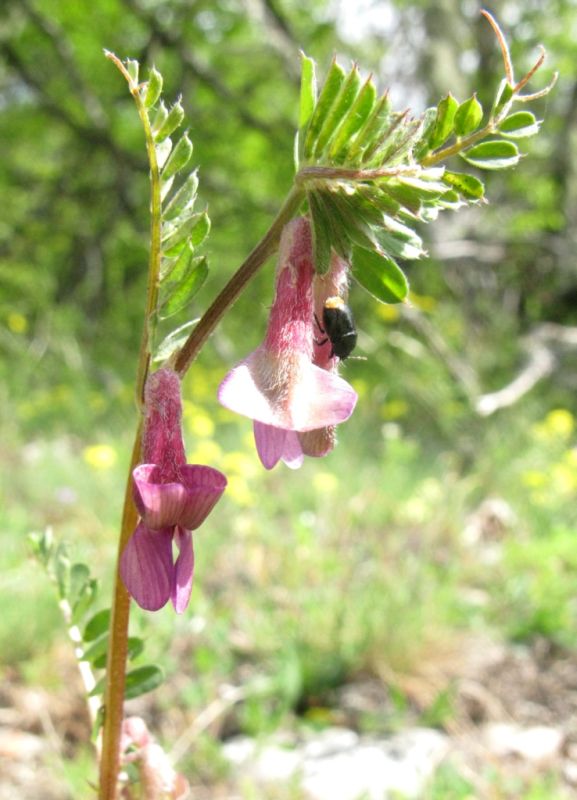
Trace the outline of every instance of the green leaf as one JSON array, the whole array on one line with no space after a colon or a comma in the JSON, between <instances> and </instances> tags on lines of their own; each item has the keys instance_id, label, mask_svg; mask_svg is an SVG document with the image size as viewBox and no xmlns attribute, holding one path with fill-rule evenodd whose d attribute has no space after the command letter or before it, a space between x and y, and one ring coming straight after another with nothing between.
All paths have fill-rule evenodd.
<instances>
[{"instance_id":1,"label":"green leaf","mask_svg":"<svg viewBox=\"0 0 577 800\"><path fill-rule=\"evenodd\" d=\"M420 163L425 156L429 153L431 149L429 143L436 120L437 114L437 110L434 106L426 109L421 118L421 126L419 136L414 145L413 155L416 162Z\"/></svg>"},{"instance_id":2,"label":"green leaf","mask_svg":"<svg viewBox=\"0 0 577 800\"><path fill-rule=\"evenodd\" d=\"M345 116L350 110L359 92L360 84L360 75L358 69L355 65L345 80L335 101L331 109L325 119L320 130L314 151L315 157L320 158L338 129Z\"/></svg>"},{"instance_id":3,"label":"green leaf","mask_svg":"<svg viewBox=\"0 0 577 800\"><path fill-rule=\"evenodd\" d=\"M347 239L352 243L368 249L373 249L376 245L375 237L370 226L356 208L353 198L348 196L344 193L336 192L330 192L327 197L330 200L335 218L337 222L346 235Z\"/></svg>"},{"instance_id":4,"label":"green leaf","mask_svg":"<svg viewBox=\"0 0 577 800\"><path fill-rule=\"evenodd\" d=\"M75 603L73 605L72 621L76 624L83 618L93 604L97 596L98 590L98 581L92 577L84 586L80 592Z\"/></svg>"},{"instance_id":5,"label":"green leaf","mask_svg":"<svg viewBox=\"0 0 577 800\"><path fill-rule=\"evenodd\" d=\"M171 177L186 166L192 155L193 150L193 146L187 134L184 134L178 141L166 163L162 170L161 177L163 181L167 181Z\"/></svg>"},{"instance_id":6,"label":"green leaf","mask_svg":"<svg viewBox=\"0 0 577 800\"><path fill-rule=\"evenodd\" d=\"M514 97L514 87L509 84L507 80L503 78L496 95L492 110L492 116L495 116L504 110L503 109L511 103Z\"/></svg>"},{"instance_id":7,"label":"green leaf","mask_svg":"<svg viewBox=\"0 0 577 800\"><path fill-rule=\"evenodd\" d=\"M160 72L157 71L155 67L152 67L149 73L149 78L146 87L146 92L143 100L144 104L147 108L153 107L158 100L161 94L163 85L163 78Z\"/></svg>"},{"instance_id":8,"label":"green leaf","mask_svg":"<svg viewBox=\"0 0 577 800\"><path fill-rule=\"evenodd\" d=\"M315 193L310 193L308 199L312 220L313 253L315 270L318 274L323 275L327 273L330 267L331 253L330 227L323 208Z\"/></svg>"},{"instance_id":9,"label":"green leaf","mask_svg":"<svg viewBox=\"0 0 577 800\"><path fill-rule=\"evenodd\" d=\"M408 153L420 136L421 120L407 120L407 114L402 114L398 119L397 123L393 124L387 134L374 152L371 153L371 149L364 154L363 163L369 166L382 166L386 164L391 165L398 162Z\"/></svg>"},{"instance_id":10,"label":"green leaf","mask_svg":"<svg viewBox=\"0 0 577 800\"><path fill-rule=\"evenodd\" d=\"M103 655L105 660L108 651L109 637L108 632L101 636L92 643L89 647L84 650L81 660L90 662L97 666L99 666L93 662L100 660Z\"/></svg>"},{"instance_id":11,"label":"green leaf","mask_svg":"<svg viewBox=\"0 0 577 800\"><path fill-rule=\"evenodd\" d=\"M126 677L125 696L126 700L133 699L158 687L164 681L164 674L162 669L156 665L146 665L133 670L127 673Z\"/></svg>"},{"instance_id":12,"label":"green leaf","mask_svg":"<svg viewBox=\"0 0 577 800\"><path fill-rule=\"evenodd\" d=\"M162 238L162 252L164 256L172 256L180 253L186 242L190 242L193 246L197 247L204 241L210 230L210 220L206 212L198 212L177 220L175 225L167 226Z\"/></svg>"},{"instance_id":13,"label":"green leaf","mask_svg":"<svg viewBox=\"0 0 577 800\"><path fill-rule=\"evenodd\" d=\"M80 563L74 563L70 570L70 585L68 597L71 606L74 607L74 606L80 597L84 589L90 580L90 569L86 564Z\"/></svg>"},{"instance_id":14,"label":"green leaf","mask_svg":"<svg viewBox=\"0 0 577 800\"><path fill-rule=\"evenodd\" d=\"M479 144L464 153L460 153L461 157L469 163L483 169L498 170L507 168L516 165L520 159L520 155L517 147L513 142L501 140L490 140Z\"/></svg>"},{"instance_id":15,"label":"green leaf","mask_svg":"<svg viewBox=\"0 0 577 800\"><path fill-rule=\"evenodd\" d=\"M184 110L179 99L171 108L163 122L154 134L154 141L157 143L161 142L169 136L175 130L179 127L184 119Z\"/></svg>"},{"instance_id":16,"label":"green leaf","mask_svg":"<svg viewBox=\"0 0 577 800\"><path fill-rule=\"evenodd\" d=\"M408 283L404 274L393 259L379 253L354 246L352 258L352 273L358 283L380 302L386 304L402 302L408 294Z\"/></svg>"},{"instance_id":17,"label":"green leaf","mask_svg":"<svg viewBox=\"0 0 577 800\"><path fill-rule=\"evenodd\" d=\"M165 338L158 347L152 360L156 363L164 362L167 359L182 346L188 337L190 330L199 320L199 317L185 323L177 328L168 335Z\"/></svg>"},{"instance_id":18,"label":"green leaf","mask_svg":"<svg viewBox=\"0 0 577 800\"><path fill-rule=\"evenodd\" d=\"M341 224L340 215L337 214L329 196L327 192L316 192L309 195L315 199L322 212L322 218L325 225L331 246L341 257L348 261L351 253L351 243L346 230Z\"/></svg>"},{"instance_id":19,"label":"green leaf","mask_svg":"<svg viewBox=\"0 0 577 800\"><path fill-rule=\"evenodd\" d=\"M479 126L483 117L483 109L475 94L472 97L460 104L455 113L454 122L455 133L459 137L465 136L475 131Z\"/></svg>"},{"instance_id":20,"label":"green leaf","mask_svg":"<svg viewBox=\"0 0 577 800\"><path fill-rule=\"evenodd\" d=\"M190 261L181 281L175 286L171 281L163 292L166 299L160 301L160 318L165 319L177 313L189 303L202 286L205 281L208 274L208 266L206 257L203 256Z\"/></svg>"},{"instance_id":21,"label":"green leaf","mask_svg":"<svg viewBox=\"0 0 577 800\"><path fill-rule=\"evenodd\" d=\"M175 193L167 204L162 213L163 220L171 220L179 216L184 210L193 206L196 199L199 181L196 171L189 175L182 185Z\"/></svg>"},{"instance_id":22,"label":"green leaf","mask_svg":"<svg viewBox=\"0 0 577 800\"><path fill-rule=\"evenodd\" d=\"M384 93L374 107L370 115L357 135L351 143L346 154L345 161L355 163L360 159L361 155L367 151L373 151L378 148L384 133L390 126L391 116L391 103L388 93Z\"/></svg>"},{"instance_id":23,"label":"green leaf","mask_svg":"<svg viewBox=\"0 0 577 800\"><path fill-rule=\"evenodd\" d=\"M444 182L453 187L461 194L470 200L481 200L484 196L484 184L477 178L469 174L445 171L443 178Z\"/></svg>"},{"instance_id":24,"label":"green leaf","mask_svg":"<svg viewBox=\"0 0 577 800\"><path fill-rule=\"evenodd\" d=\"M326 78L317 103L313 112L308 128L305 139L304 153L307 159L311 156L315 147L320 131L326 116L335 102L340 89L345 77L345 72L335 60L333 60Z\"/></svg>"},{"instance_id":25,"label":"green leaf","mask_svg":"<svg viewBox=\"0 0 577 800\"><path fill-rule=\"evenodd\" d=\"M349 143L354 134L362 127L369 117L375 105L376 99L376 89L374 84L371 79L368 79L360 91L350 110L345 117L334 138L329 153L330 158L337 163L343 163L346 155Z\"/></svg>"},{"instance_id":26,"label":"green leaf","mask_svg":"<svg viewBox=\"0 0 577 800\"><path fill-rule=\"evenodd\" d=\"M93 641L96 639L108 630L110 619L110 609L103 609L95 614L88 622L85 627L83 636L83 640L87 642Z\"/></svg>"},{"instance_id":27,"label":"green leaf","mask_svg":"<svg viewBox=\"0 0 577 800\"><path fill-rule=\"evenodd\" d=\"M127 59L125 62L125 66L128 73L133 83L136 84L138 83L139 71L139 61L131 59Z\"/></svg>"},{"instance_id":28,"label":"green leaf","mask_svg":"<svg viewBox=\"0 0 577 800\"><path fill-rule=\"evenodd\" d=\"M143 651L145 645L144 640L139 637L128 637L127 648L128 646L127 654L128 660L133 660L137 658Z\"/></svg>"},{"instance_id":29,"label":"green leaf","mask_svg":"<svg viewBox=\"0 0 577 800\"><path fill-rule=\"evenodd\" d=\"M459 106L458 102L450 93L438 104L435 123L433 127L429 143L431 150L438 148L453 134L455 114Z\"/></svg>"},{"instance_id":30,"label":"green leaf","mask_svg":"<svg viewBox=\"0 0 577 800\"><path fill-rule=\"evenodd\" d=\"M70 585L70 572L71 566L65 543L60 543L57 547L54 556L54 573L60 597L67 598Z\"/></svg>"},{"instance_id":31,"label":"green leaf","mask_svg":"<svg viewBox=\"0 0 577 800\"><path fill-rule=\"evenodd\" d=\"M303 130L311 118L317 99L317 87L315 71L315 64L314 60L308 57L301 51L301 80L300 97L299 120L299 129Z\"/></svg>"},{"instance_id":32,"label":"green leaf","mask_svg":"<svg viewBox=\"0 0 577 800\"><path fill-rule=\"evenodd\" d=\"M499 133L510 138L525 138L539 133L540 123L536 118L535 115L528 111L519 111L509 116L503 121L499 127Z\"/></svg>"},{"instance_id":33,"label":"green leaf","mask_svg":"<svg viewBox=\"0 0 577 800\"><path fill-rule=\"evenodd\" d=\"M47 528L43 533L31 533L28 538L33 550L34 555L39 559L41 563L45 566L47 565L52 555L54 546L54 540L53 533L51 528Z\"/></svg>"},{"instance_id":34,"label":"green leaf","mask_svg":"<svg viewBox=\"0 0 577 800\"><path fill-rule=\"evenodd\" d=\"M165 105L163 101L161 101L158 106L153 120L151 124L151 129L153 136L162 126L166 120L168 115L168 110Z\"/></svg>"}]
</instances>

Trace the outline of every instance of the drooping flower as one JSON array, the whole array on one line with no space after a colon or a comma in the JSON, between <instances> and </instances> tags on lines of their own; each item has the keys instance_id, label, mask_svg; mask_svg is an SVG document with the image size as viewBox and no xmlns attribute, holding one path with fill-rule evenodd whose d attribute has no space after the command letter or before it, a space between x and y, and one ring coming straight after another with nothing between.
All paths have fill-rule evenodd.
<instances>
[{"instance_id":1,"label":"drooping flower","mask_svg":"<svg viewBox=\"0 0 577 800\"><path fill-rule=\"evenodd\" d=\"M206 466L187 464L181 430L182 411L180 379L174 371L164 368L149 376L145 391L145 415L142 444L144 462L133 470L133 498L141 519L121 556L120 569L123 581L129 593L141 607L147 610L159 610L170 598L177 613L182 613L189 602L194 570L194 556L191 532L201 525L223 493L227 482L225 476L217 470ZM175 561L173 554L174 543L179 551Z\"/></svg>"},{"instance_id":2,"label":"drooping flower","mask_svg":"<svg viewBox=\"0 0 577 800\"><path fill-rule=\"evenodd\" d=\"M286 226L281 237L275 297L271 310L265 340L256 350L228 373L219 387L218 398L222 405L253 420L256 447L263 465L269 470L281 459L294 469L302 464L304 453L299 434L332 426L349 419L358 397L349 384L333 372L313 363L313 353L315 333L313 288L314 273L310 222L304 217L294 220Z\"/></svg>"},{"instance_id":3,"label":"drooping flower","mask_svg":"<svg viewBox=\"0 0 577 800\"><path fill-rule=\"evenodd\" d=\"M315 275L313 288L315 320L319 323L323 318L323 308L328 297L346 297L348 290L348 266L345 260L333 252L329 269L325 275ZM324 427L298 434L299 442L305 456L322 457L328 454L334 447L336 443L336 425L329 425ZM323 369L336 374L338 370L338 359L332 356L332 345L328 337L324 336L319 337L320 330L314 338L313 363Z\"/></svg>"}]
</instances>

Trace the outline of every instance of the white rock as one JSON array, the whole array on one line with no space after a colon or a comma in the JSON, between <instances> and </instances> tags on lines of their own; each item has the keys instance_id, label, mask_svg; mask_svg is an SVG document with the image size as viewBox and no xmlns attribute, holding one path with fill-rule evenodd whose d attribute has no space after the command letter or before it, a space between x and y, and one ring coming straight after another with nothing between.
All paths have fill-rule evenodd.
<instances>
[{"instance_id":1,"label":"white rock","mask_svg":"<svg viewBox=\"0 0 577 800\"><path fill-rule=\"evenodd\" d=\"M514 724L504 723L494 723L486 726L485 731L485 741L488 748L493 754L502 757L514 755L527 761L538 763L550 762L559 756L564 742L564 733L558 729L546 726L536 726L525 728Z\"/></svg>"}]
</instances>

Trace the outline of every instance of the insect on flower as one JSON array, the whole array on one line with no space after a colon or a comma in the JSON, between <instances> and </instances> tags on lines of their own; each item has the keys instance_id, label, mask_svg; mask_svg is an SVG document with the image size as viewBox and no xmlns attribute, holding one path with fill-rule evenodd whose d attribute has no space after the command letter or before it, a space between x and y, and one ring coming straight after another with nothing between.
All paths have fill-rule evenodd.
<instances>
[{"instance_id":1,"label":"insect on flower","mask_svg":"<svg viewBox=\"0 0 577 800\"><path fill-rule=\"evenodd\" d=\"M357 339L357 331L351 310L340 296L333 296L327 298L324 304L322 313L323 321L322 327L315 313L315 320L320 332L327 337L318 342L317 345L323 345L329 340L331 344L331 358L335 356L342 360L348 358L356 345Z\"/></svg>"}]
</instances>

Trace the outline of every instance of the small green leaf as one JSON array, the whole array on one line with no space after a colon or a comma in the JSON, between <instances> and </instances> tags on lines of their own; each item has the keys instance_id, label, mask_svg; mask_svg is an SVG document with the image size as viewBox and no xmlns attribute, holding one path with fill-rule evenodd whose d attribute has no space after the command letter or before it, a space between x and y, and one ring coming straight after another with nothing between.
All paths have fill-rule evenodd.
<instances>
[{"instance_id":1,"label":"small green leaf","mask_svg":"<svg viewBox=\"0 0 577 800\"><path fill-rule=\"evenodd\" d=\"M510 138L522 138L529 137L538 133L540 127L540 123L532 113L527 111L519 111L509 116L503 121L499 127L499 133Z\"/></svg>"},{"instance_id":2,"label":"small green leaf","mask_svg":"<svg viewBox=\"0 0 577 800\"><path fill-rule=\"evenodd\" d=\"M305 139L304 152L306 158L311 156L324 121L335 101L345 77L345 73L342 67L334 60L333 60L322 89L317 103L312 114Z\"/></svg>"},{"instance_id":3,"label":"small green leaf","mask_svg":"<svg viewBox=\"0 0 577 800\"><path fill-rule=\"evenodd\" d=\"M161 177L164 182L186 166L192 155L193 149L193 145L186 133L178 141L161 173Z\"/></svg>"},{"instance_id":4,"label":"small green leaf","mask_svg":"<svg viewBox=\"0 0 577 800\"><path fill-rule=\"evenodd\" d=\"M84 630L83 640L87 642L93 641L96 639L108 630L110 619L110 609L103 609L95 614L87 623Z\"/></svg>"},{"instance_id":5,"label":"small green leaf","mask_svg":"<svg viewBox=\"0 0 577 800\"><path fill-rule=\"evenodd\" d=\"M477 178L469 174L445 171L443 178L444 182L450 186L455 188L458 192L470 200L481 200L484 196L484 184Z\"/></svg>"},{"instance_id":6,"label":"small green leaf","mask_svg":"<svg viewBox=\"0 0 577 800\"><path fill-rule=\"evenodd\" d=\"M188 217L177 219L176 224L168 226L165 233L163 229L162 246L162 252L164 256L169 256L178 255L187 241L196 247L202 243L210 231L210 220L206 212L191 213Z\"/></svg>"},{"instance_id":7,"label":"small green leaf","mask_svg":"<svg viewBox=\"0 0 577 800\"><path fill-rule=\"evenodd\" d=\"M125 66L128 73L133 83L136 84L138 83L139 71L139 61L132 59L127 59L125 62Z\"/></svg>"},{"instance_id":8,"label":"small green leaf","mask_svg":"<svg viewBox=\"0 0 577 800\"><path fill-rule=\"evenodd\" d=\"M92 643L89 647L84 650L81 660L93 663L103 657L106 659L109 641L109 637L108 632L101 636ZM99 665L95 664L93 665L97 666Z\"/></svg>"},{"instance_id":9,"label":"small green leaf","mask_svg":"<svg viewBox=\"0 0 577 800\"><path fill-rule=\"evenodd\" d=\"M350 145L346 154L345 161L356 163L365 152L376 150L379 146L384 132L389 128L391 119L391 103L388 93L384 93L374 107L369 117Z\"/></svg>"},{"instance_id":10,"label":"small green leaf","mask_svg":"<svg viewBox=\"0 0 577 800\"><path fill-rule=\"evenodd\" d=\"M358 283L380 302L386 304L402 302L408 294L408 283L404 274L393 259L379 253L354 246L352 258L352 273Z\"/></svg>"},{"instance_id":11,"label":"small green leaf","mask_svg":"<svg viewBox=\"0 0 577 800\"><path fill-rule=\"evenodd\" d=\"M133 660L139 656L143 652L145 644L143 639L136 637L128 637L128 648L127 655L129 660Z\"/></svg>"},{"instance_id":12,"label":"small green leaf","mask_svg":"<svg viewBox=\"0 0 577 800\"><path fill-rule=\"evenodd\" d=\"M496 95L492 110L492 117L502 112L505 107L509 105L514 97L514 87L509 84L507 80L503 78Z\"/></svg>"},{"instance_id":13,"label":"small green leaf","mask_svg":"<svg viewBox=\"0 0 577 800\"><path fill-rule=\"evenodd\" d=\"M363 163L369 166L382 166L386 164L391 165L400 161L409 151L420 137L421 120L407 120L407 114L401 114L397 123L391 126L389 133L384 137L378 148L371 153L371 149L364 154Z\"/></svg>"},{"instance_id":14,"label":"small green leaf","mask_svg":"<svg viewBox=\"0 0 577 800\"><path fill-rule=\"evenodd\" d=\"M154 139L157 144L169 136L180 126L184 118L184 110L179 99L172 107L168 113L164 121L159 128L154 134Z\"/></svg>"},{"instance_id":15,"label":"small green leaf","mask_svg":"<svg viewBox=\"0 0 577 800\"><path fill-rule=\"evenodd\" d=\"M413 153L414 159L419 164L425 156L429 153L431 149L429 143L436 120L437 110L434 106L426 109L421 118L421 125L418 138L415 143Z\"/></svg>"},{"instance_id":16,"label":"small green leaf","mask_svg":"<svg viewBox=\"0 0 577 800\"><path fill-rule=\"evenodd\" d=\"M329 195L328 192L314 192L310 196L314 196L316 201L322 210L322 218L326 226L331 246L341 257L348 261L351 253L351 243L346 230L341 223L340 215L336 211Z\"/></svg>"},{"instance_id":17,"label":"small green leaf","mask_svg":"<svg viewBox=\"0 0 577 800\"><path fill-rule=\"evenodd\" d=\"M177 217L186 209L191 209L196 198L199 183L196 171L189 175L182 185L171 198L163 210L162 216L164 220L171 220Z\"/></svg>"},{"instance_id":18,"label":"small green leaf","mask_svg":"<svg viewBox=\"0 0 577 800\"><path fill-rule=\"evenodd\" d=\"M72 606L73 611L72 616L73 623L77 624L84 616L88 611L96 599L98 591L98 581L92 577L84 586L79 593L75 602Z\"/></svg>"},{"instance_id":19,"label":"small green leaf","mask_svg":"<svg viewBox=\"0 0 577 800\"><path fill-rule=\"evenodd\" d=\"M161 668L156 665L146 665L133 670L127 673L126 677L125 696L126 700L134 698L151 691L158 687L164 681L164 674Z\"/></svg>"},{"instance_id":20,"label":"small green leaf","mask_svg":"<svg viewBox=\"0 0 577 800\"><path fill-rule=\"evenodd\" d=\"M70 574L71 566L65 543L60 543L57 547L54 556L54 572L59 593L61 598L67 598L70 587Z\"/></svg>"},{"instance_id":21,"label":"small green leaf","mask_svg":"<svg viewBox=\"0 0 577 800\"><path fill-rule=\"evenodd\" d=\"M153 357L154 363L160 363L165 361L183 345L187 338L191 329L199 320L199 318L188 321L174 330L168 335L165 338L158 347Z\"/></svg>"},{"instance_id":22,"label":"small green leaf","mask_svg":"<svg viewBox=\"0 0 577 800\"><path fill-rule=\"evenodd\" d=\"M176 285L169 283L163 293L166 299L161 301L160 306L161 310L159 315L161 319L165 319L177 313L189 303L202 286L205 281L208 274L208 264L205 256L191 260L189 264L186 272L183 276L181 281Z\"/></svg>"},{"instance_id":23,"label":"small green leaf","mask_svg":"<svg viewBox=\"0 0 577 800\"><path fill-rule=\"evenodd\" d=\"M301 80L300 97L299 120L299 129L303 130L311 118L317 99L317 87L315 71L315 63L313 59L309 58L301 51Z\"/></svg>"},{"instance_id":24,"label":"small green leaf","mask_svg":"<svg viewBox=\"0 0 577 800\"><path fill-rule=\"evenodd\" d=\"M31 533L28 538L33 550L34 555L39 559L44 566L47 565L52 555L54 546L54 540L53 533L51 528L47 528L43 533Z\"/></svg>"},{"instance_id":25,"label":"small green leaf","mask_svg":"<svg viewBox=\"0 0 577 800\"><path fill-rule=\"evenodd\" d=\"M519 162L520 156L518 149L513 142L502 140L489 140L479 144L464 153L460 154L462 158L472 165L483 169L496 170L504 169L515 165Z\"/></svg>"},{"instance_id":26,"label":"small green leaf","mask_svg":"<svg viewBox=\"0 0 577 800\"><path fill-rule=\"evenodd\" d=\"M459 137L465 136L475 131L480 125L483 115L483 109L475 94L467 100L460 104L455 113L454 122L455 133Z\"/></svg>"},{"instance_id":27,"label":"small green leaf","mask_svg":"<svg viewBox=\"0 0 577 800\"><path fill-rule=\"evenodd\" d=\"M151 129L153 136L162 126L165 122L168 115L168 111L163 101L161 101L157 109L153 120L151 124Z\"/></svg>"},{"instance_id":28,"label":"small green leaf","mask_svg":"<svg viewBox=\"0 0 577 800\"><path fill-rule=\"evenodd\" d=\"M70 585L68 598L71 606L73 607L79 598L82 592L90 579L90 569L86 564L80 563L74 563L70 570Z\"/></svg>"},{"instance_id":29,"label":"small green leaf","mask_svg":"<svg viewBox=\"0 0 577 800\"><path fill-rule=\"evenodd\" d=\"M316 158L320 158L333 137L336 133L343 119L351 108L359 92L360 84L360 75L358 69L355 65L345 80L335 101L331 109L325 118L318 136L314 152Z\"/></svg>"},{"instance_id":30,"label":"small green leaf","mask_svg":"<svg viewBox=\"0 0 577 800\"><path fill-rule=\"evenodd\" d=\"M149 77L143 102L146 107L149 108L153 107L158 100L161 94L163 85L163 78L160 72L157 71L155 67L152 67L149 73Z\"/></svg>"},{"instance_id":31,"label":"small green leaf","mask_svg":"<svg viewBox=\"0 0 577 800\"><path fill-rule=\"evenodd\" d=\"M345 117L337 132L329 151L329 157L337 163L344 163L347 151L349 142L354 135L363 125L369 117L375 105L376 99L376 89L374 84L371 79L368 79L360 91L350 110Z\"/></svg>"},{"instance_id":32,"label":"small green leaf","mask_svg":"<svg viewBox=\"0 0 577 800\"><path fill-rule=\"evenodd\" d=\"M315 193L310 193L308 197L308 201L311 212L312 223L313 254L315 270L318 274L323 275L327 273L330 267L331 255L330 227L323 208Z\"/></svg>"},{"instance_id":33,"label":"small green leaf","mask_svg":"<svg viewBox=\"0 0 577 800\"><path fill-rule=\"evenodd\" d=\"M453 134L455 114L459 106L458 102L450 93L438 104L435 123L433 127L429 143L431 150L438 148Z\"/></svg>"}]
</instances>

